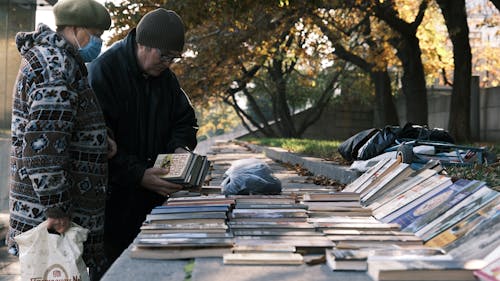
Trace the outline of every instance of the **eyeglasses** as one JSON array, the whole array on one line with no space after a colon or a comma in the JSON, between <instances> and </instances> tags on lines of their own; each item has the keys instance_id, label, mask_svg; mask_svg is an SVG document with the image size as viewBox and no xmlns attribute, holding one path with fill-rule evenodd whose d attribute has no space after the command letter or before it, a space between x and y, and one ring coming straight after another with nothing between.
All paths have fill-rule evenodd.
<instances>
[{"instance_id":1,"label":"eyeglasses","mask_svg":"<svg viewBox=\"0 0 500 281\"><path fill-rule=\"evenodd\" d=\"M167 55L162 54L160 50L158 49L157 49L160 54L160 61L163 63L176 63L180 62L181 58L180 55L175 55L171 54Z\"/></svg>"}]
</instances>

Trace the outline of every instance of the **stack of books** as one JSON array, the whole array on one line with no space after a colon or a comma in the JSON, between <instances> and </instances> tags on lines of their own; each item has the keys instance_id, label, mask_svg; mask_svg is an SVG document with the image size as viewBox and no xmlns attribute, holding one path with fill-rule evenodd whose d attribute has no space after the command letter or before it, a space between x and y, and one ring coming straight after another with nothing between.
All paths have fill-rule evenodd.
<instances>
[{"instance_id":1,"label":"stack of books","mask_svg":"<svg viewBox=\"0 0 500 281\"><path fill-rule=\"evenodd\" d=\"M308 192L303 195L301 203L307 206L309 217L319 217L342 216L372 216L372 211L368 208L362 207L360 203L360 194L355 192Z\"/></svg>"},{"instance_id":2,"label":"stack of books","mask_svg":"<svg viewBox=\"0 0 500 281\"><path fill-rule=\"evenodd\" d=\"M200 187L203 183L208 173L210 165L210 161L208 161L207 156L203 156L195 153L190 152L188 153L164 154L159 154L155 162L154 167L166 169L167 173L161 176L162 179L175 183L181 184L187 187Z\"/></svg>"},{"instance_id":3,"label":"stack of books","mask_svg":"<svg viewBox=\"0 0 500 281\"><path fill-rule=\"evenodd\" d=\"M135 240L131 252L131 257L136 258L163 259L174 259L204 257L221 257L225 253L229 253L234 243L233 235L227 225L227 214L235 201L221 196L201 196L199 197L184 197L170 198L164 205L154 208L146 218L139 234Z\"/></svg>"}]
</instances>

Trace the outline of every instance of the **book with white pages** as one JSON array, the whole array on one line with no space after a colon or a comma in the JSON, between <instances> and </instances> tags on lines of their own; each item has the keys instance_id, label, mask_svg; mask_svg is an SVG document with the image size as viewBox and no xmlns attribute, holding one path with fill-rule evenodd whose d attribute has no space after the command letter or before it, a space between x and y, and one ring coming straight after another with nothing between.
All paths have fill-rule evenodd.
<instances>
[{"instance_id":1,"label":"book with white pages","mask_svg":"<svg viewBox=\"0 0 500 281\"><path fill-rule=\"evenodd\" d=\"M369 168L367 171L362 174L356 179L345 187L342 191L343 192L354 192L371 177L382 167L389 161L390 161L390 158L386 158L382 159L377 163Z\"/></svg>"},{"instance_id":2,"label":"book with white pages","mask_svg":"<svg viewBox=\"0 0 500 281\"><path fill-rule=\"evenodd\" d=\"M363 183L353 192L363 193L367 188L374 184L390 170L391 170L399 164L397 163L399 163L397 159L390 159L379 169L373 174Z\"/></svg>"},{"instance_id":3,"label":"book with white pages","mask_svg":"<svg viewBox=\"0 0 500 281\"><path fill-rule=\"evenodd\" d=\"M413 171L408 163L399 163L394 169L390 171L374 185L363 193L361 195L361 201L365 204L369 204L375 200L375 195L380 192L384 189L390 189L390 187L395 185L395 184L400 182L409 176Z\"/></svg>"},{"instance_id":4,"label":"book with white pages","mask_svg":"<svg viewBox=\"0 0 500 281\"><path fill-rule=\"evenodd\" d=\"M435 175L402 193L394 198L394 199L373 211L373 216L378 219L384 218L391 213L421 196L441 185L446 184L451 184L451 178L441 175ZM388 221L386 218L382 221Z\"/></svg>"},{"instance_id":5,"label":"book with white pages","mask_svg":"<svg viewBox=\"0 0 500 281\"><path fill-rule=\"evenodd\" d=\"M425 169L420 171L415 175L410 177L405 181L401 183L395 187L389 190L384 191L379 195L377 200L366 205L366 207L371 208L373 211L386 203L391 201L395 197L427 179L437 174L436 170L430 169Z\"/></svg>"},{"instance_id":6,"label":"book with white pages","mask_svg":"<svg viewBox=\"0 0 500 281\"><path fill-rule=\"evenodd\" d=\"M416 232L416 235L422 237L426 242L449 227L466 217L492 200L499 196L499 192L493 190L487 186L484 186L458 203L453 207L438 217Z\"/></svg>"}]
</instances>

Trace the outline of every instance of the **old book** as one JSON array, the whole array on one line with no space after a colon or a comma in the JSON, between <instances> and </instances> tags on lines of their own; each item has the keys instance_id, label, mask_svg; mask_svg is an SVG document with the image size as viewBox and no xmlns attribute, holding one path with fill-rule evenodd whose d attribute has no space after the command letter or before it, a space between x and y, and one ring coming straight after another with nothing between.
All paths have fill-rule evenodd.
<instances>
[{"instance_id":1,"label":"old book","mask_svg":"<svg viewBox=\"0 0 500 281\"><path fill-rule=\"evenodd\" d=\"M234 253L224 254L223 259L223 264L235 264L266 265L298 265L303 264L304 261L302 255L294 253L281 253L277 252L275 253Z\"/></svg>"},{"instance_id":2,"label":"old book","mask_svg":"<svg viewBox=\"0 0 500 281\"><path fill-rule=\"evenodd\" d=\"M385 164L391 160L390 158L381 159L378 163L371 167L365 172L355 180L349 184L344 188L342 192L357 192L357 190L361 188L360 187L377 173Z\"/></svg>"},{"instance_id":3,"label":"old book","mask_svg":"<svg viewBox=\"0 0 500 281\"><path fill-rule=\"evenodd\" d=\"M486 184L484 182L461 179L437 193L433 196L417 205L404 214L400 216L392 221L401 225L402 229L406 231L415 233L417 231L422 227L471 194L483 185Z\"/></svg>"},{"instance_id":4,"label":"old book","mask_svg":"<svg viewBox=\"0 0 500 281\"><path fill-rule=\"evenodd\" d=\"M190 232L168 233L152 233L154 234L140 232L137 237L137 238L142 239L157 239L159 240L169 238L205 238L203 239L210 238L231 238L235 236L231 233L229 232L219 233L196 233Z\"/></svg>"},{"instance_id":5,"label":"old book","mask_svg":"<svg viewBox=\"0 0 500 281\"><path fill-rule=\"evenodd\" d=\"M367 189L361 194L361 200L365 205L369 205L377 199L377 195L382 193L383 190L389 190L396 185L408 177L413 171L408 163L399 163L396 167L383 176L378 182Z\"/></svg>"},{"instance_id":6,"label":"old book","mask_svg":"<svg viewBox=\"0 0 500 281\"><path fill-rule=\"evenodd\" d=\"M159 154L155 162L154 167L162 168L168 171L165 175L160 176L160 178L176 183L188 186L201 186L204 179L209 168L209 162L206 156L199 155L194 153L175 153L171 154Z\"/></svg>"},{"instance_id":7,"label":"old book","mask_svg":"<svg viewBox=\"0 0 500 281\"><path fill-rule=\"evenodd\" d=\"M360 198L360 194L355 192L347 192L343 191L345 192L330 192L326 193L322 192L320 193L318 192L314 193L310 192L303 195L302 201L307 203L314 202L342 202L346 201L349 202L353 201L355 202L359 202Z\"/></svg>"},{"instance_id":8,"label":"old book","mask_svg":"<svg viewBox=\"0 0 500 281\"><path fill-rule=\"evenodd\" d=\"M301 230L290 231L288 230L284 231L281 229L270 229L254 230L256 229L248 230L244 230L234 229L232 233L236 236L323 236L322 232L317 232L313 230L309 230L299 231Z\"/></svg>"},{"instance_id":9,"label":"old book","mask_svg":"<svg viewBox=\"0 0 500 281\"><path fill-rule=\"evenodd\" d=\"M238 253L259 252L264 253L269 252L271 253L276 252L280 252L293 253L297 250L294 246L288 245L279 244L259 245L239 245L237 244L233 246L232 251L234 253Z\"/></svg>"},{"instance_id":10,"label":"old book","mask_svg":"<svg viewBox=\"0 0 500 281\"><path fill-rule=\"evenodd\" d=\"M164 220L185 219L205 219L203 218L210 219L225 219L227 216L226 212L192 212L190 213L172 213L148 214L146 217L146 222L149 222L157 220Z\"/></svg>"},{"instance_id":11,"label":"old book","mask_svg":"<svg viewBox=\"0 0 500 281\"><path fill-rule=\"evenodd\" d=\"M401 244L416 245L420 245L424 243L421 238L411 234L409 235L326 235L326 237L334 242L358 243L359 242L385 242L388 244Z\"/></svg>"},{"instance_id":12,"label":"old book","mask_svg":"<svg viewBox=\"0 0 500 281\"><path fill-rule=\"evenodd\" d=\"M330 210L319 211L321 210L315 211L309 211L309 217L312 218L326 218L334 216L348 216L361 217L363 216L368 217L372 216L372 212L371 209L367 208L357 207L332 207L328 209Z\"/></svg>"},{"instance_id":13,"label":"old book","mask_svg":"<svg viewBox=\"0 0 500 281\"><path fill-rule=\"evenodd\" d=\"M475 192L459 202L457 204L447 211L421 228L416 234L424 239L425 242L429 240L449 227L475 211L494 199L499 196L498 192L493 190L486 186L483 186Z\"/></svg>"},{"instance_id":14,"label":"old book","mask_svg":"<svg viewBox=\"0 0 500 281\"><path fill-rule=\"evenodd\" d=\"M373 214L377 219L381 219L405 205L441 185L446 184L451 185L451 179L445 176L441 175L436 175L432 177L415 186L414 186L385 204L374 210L373 209Z\"/></svg>"},{"instance_id":15,"label":"old book","mask_svg":"<svg viewBox=\"0 0 500 281\"><path fill-rule=\"evenodd\" d=\"M308 205L295 203L296 204L279 204L281 203L273 204L275 203L269 204L249 203L237 203L235 206L236 209L306 209L309 207L307 206Z\"/></svg>"},{"instance_id":16,"label":"old book","mask_svg":"<svg viewBox=\"0 0 500 281\"><path fill-rule=\"evenodd\" d=\"M316 229L312 224L305 222L285 222L281 221L265 222L252 222L242 221L236 222L230 220L227 224L233 229L284 229L297 230L312 229Z\"/></svg>"},{"instance_id":17,"label":"old book","mask_svg":"<svg viewBox=\"0 0 500 281\"><path fill-rule=\"evenodd\" d=\"M415 234L401 231L381 230L368 230L346 229L324 229L322 232L327 235L341 235L345 236L354 235L364 236L381 235L404 236L412 236Z\"/></svg>"},{"instance_id":18,"label":"old book","mask_svg":"<svg viewBox=\"0 0 500 281\"><path fill-rule=\"evenodd\" d=\"M231 218L230 221L233 222L240 222L249 223L272 222L307 222L308 217L273 217L269 218L261 217L257 217L253 218Z\"/></svg>"},{"instance_id":19,"label":"old book","mask_svg":"<svg viewBox=\"0 0 500 281\"><path fill-rule=\"evenodd\" d=\"M230 215L231 218L307 218L307 211L303 209L233 209Z\"/></svg>"},{"instance_id":20,"label":"old book","mask_svg":"<svg viewBox=\"0 0 500 281\"><path fill-rule=\"evenodd\" d=\"M181 248L148 248L142 247L132 246L130 253L131 258L146 259L183 259L205 257L221 257L227 253L231 253L231 247L197 247L191 248L187 247Z\"/></svg>"},{"instance_id":21,"label":"old book","mask_svg":"<svg viewBox=\"0 0 500 281\"><path fill-rule=\"evenodd\" d=\"M448 187L452 185L452 181L448 177L448 180L441 183L429 191L415 198L412 198L412 194L410 192L409 198L409 202L398 208L393 211L384 217L379 220L386 222L393 222L395 219L408 213L411 209L425 201L429 200L429 199L434 197L435 195Z\"/></svg>"},{"instance_id":22,"label":"old book","mask_svg":"<svg viewBox=\"0 0 500 281\"><path fill-rule=\"evenodd\" d=\"M435 259L433 255L430 257L421 257L412 259L376 260L368 260L368 274L374 281L395 280L401 281L408 280L431 280L435 281L442 280L465 280L470 281L475 280L473 273L473 269L469 269L464 266L464 264L454 260L446 260Z\"/></svg>"},{"instance_id":23,"label":"old book","mask_svg":"<svg viewBox=\"0 0 500 281\"><path fill-rule=\"evenodd\" d=\"M373 223L378 224L381 222L376 219L370 216L335 216L333 217L324 217L312 218L308 218L308 222L313 223L319 222L328 223Z\"/></svg>"},{"instance_id":24,"label":"old book","mask_svg":"<svg viewBox=\"0 0 500 281\"><path fill-rule=\"evenodd\" d=\"M394 169L398 166L400 162L396 159L391 159L387 162L376 172L367 180L357 188L354 192L358 192L362 195L374 185L378 183L381 179L383 179L385 175Z\"/></svg>"},{"instance_id":25,"label":"old book","mask_svg":"<svg viewBox=\"0 0 500 281\"><path fill-rule=\"evenodd\" d=\"M156 207L151 210L150 214L165 214L184 213L207 212L226 212L230 209L228 205L221 205L199 206L173 206L168 205L166 206L162 206Z\"/></svg>"},{"instance_id":26,"label":"old book","mask_svg":"<svg viewBox=\"0 0 500 281\"><path fill-rule=\"evenodd\" d=\"M500 280L500 258L491 261L485 266L481 268L474 271L474 275L481 281L496 281Z\"/></svg>"},{"instance_id":27,"label":"old book","mask_svg":"<svg viewBox=\"0 0 500 281\"><path fill-rule=\"evenodd\" d=\"M426 245L433 247L445 247L464 236L473 230L481 224L486 222L488 220L492 220L496 217L500 216L500 197L496 198L475 211L463 219L457 222L449 227L445 230L426 242Z\"/></svg>"},{"instance_id":28,"label":"old book","mask_svg":"<svg viewBox=\"0 0 500 281\"><path fill-rule=\"evenodd\" d=\"M413 248L391 247L387 247L383 248L348 249L326 249L326 257L327 265L333 270L340 270L363 271L367 270L368 266L368 258L375 258L379 260L385 257L389 258L392 257L411 256L415 258L422 256L444 255L445 253L442 249L438 248L417 247ZM451 256L447 257L451 259Z\"/></svg>"},{"instance_id":29,"label":"old book","mask_svg":"<svg viewBox=\"0 0 500 281\"><path fill-rule=\"evenodd\" d=\"M437 174L436 170L428 169L424 169L419 171L414 175L408 178L403 182L391 189L382 191L382 192L376 201L370 203L365 205L374 210L378 208L386 203L391 201L395 197L427 179Z\"/></svg>"},{"instance_id":30,"label":"old book","mask_svg":"<svg viewBox=\"0 0 500 281\"><path fill-rule=\"evenodd\" d=\"M151 224L160 224L169 225L188 224L193 224L191 225L198 224L225 224L227 219L223 218L210 219L206 218L190 218L188 219L155 219L151 221L146 221L145 220L144 225Z\"/></svg>"},{"instance_id":31,"label":"old book","mask_svg":"<svg viewBox=\"0 0 500 281\"><path fill-rule=\"evenodd\" d=\"M155 238L136 238L133 243L136 247L157 248L171 248L194 247L205 247L209 246L214 247L232 247L234 243L233 238L222 237L216 238L202 238L180 237L176 237L172 238L163 238L159 239Z\"/></svg>"},{"instance_id":32,"label":"old book","mask_svg":"<svg viewBox=\"0 0 500 281\"><path fill-rule=\"evenodd\" d=\"M339 207L346 208L362 208L359 202L357 201L340 201L336 202L302 202L307 206L309 211L318 211L337 210L335 209Z\"/></svg>"},{"instance_id":33,"label":"old book","mask_svg":"<svg viewBox=\"0 0 500 281\"><path fill-rule=\"evenodd\" d=\"M326 263L328 267L332 270L337 270L360 271L365 271L367 268L367 261L368 253L367 251L359 250L325 249L325 253Z\"/></svg>"},{"instance_id":34,"label":"old book","mask_svg":"<svg viewBox=\"0 0 500 281\"><path fill-rule=\"evenodd\" d=\"M311 236L309 237L303 236L241 236L236 236L235 241L236 245L266 245L273 244L277 245L279 244L290 245L296 247L297 252L302 253L324 253L324 249L332 247L336 245L330 240L323 236Z\"/></svg>"},{"instance_id":35,"label":"old book","mask_svg":"<svg viewBox=\"0 0 500 281\"><path fill-rule=\"evenodd\" d=\"M356 223L342 222L338 223L326 222L316 222L312 224L317 228L322 229L344 229L367 230L388 230L399 231L401 227L397 224L377 223Z\"/></svg>"}]
</instances>

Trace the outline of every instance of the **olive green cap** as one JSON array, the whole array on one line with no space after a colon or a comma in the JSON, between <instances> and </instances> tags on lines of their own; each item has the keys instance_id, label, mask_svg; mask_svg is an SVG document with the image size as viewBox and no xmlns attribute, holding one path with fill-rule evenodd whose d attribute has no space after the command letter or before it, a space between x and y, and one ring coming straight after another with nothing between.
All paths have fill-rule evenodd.
<instances>
[{"instance_id":1,"label":"olive green cap","mask_svg":"<svg viewBox=\"0 0 500 281\"><path fill-rule=\"evenodd\" d=\"M93 0L59 0L56 5L54 5L53 11L55 18L55 22L57 26L70 26L94 28L104 30L108 30L111 25L111 18L109 13L103 5Z\"/></svg>"}]
</instances>

